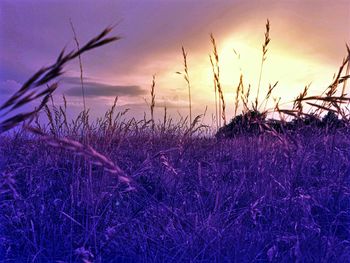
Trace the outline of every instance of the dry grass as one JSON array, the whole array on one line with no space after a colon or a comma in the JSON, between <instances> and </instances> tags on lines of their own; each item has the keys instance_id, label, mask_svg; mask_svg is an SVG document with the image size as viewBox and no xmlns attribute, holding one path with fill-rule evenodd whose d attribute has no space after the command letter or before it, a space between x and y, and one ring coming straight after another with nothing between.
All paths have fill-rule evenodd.
<instances>
[{"instance_id":1,"label":"dry grass","mask_svg":"<svg viewBox=\"0 0 350 263\"><path fill-rule=\"evenodd\" d=\"M265 37L264 42L262 48L262 58L261 62L259 78L257 90L257 94L255 104L255 108L257 111L259 103L258 101L259 99L259 95L260 89L261 81L263 70L263 66L265 61L267 57L266 57L268 49L267 48L270 41L270 35L269 37L270 29L270 25L269 20L267 20L266 25Z\"/></svg>"},{"instance_id":2,"label":"dry grass","mask_svg":"<svg viewBox=\"0 0 350 263\"><path fill-rule=\"evenodd\" d=\"M300 133L291 137L287 134L264 135L257 138L242 137L227 141L184 136L176 131L166 130L163 134L157 133L157 140L142 123L137 126L129 126L125 135L122 126L113 134L111 146L97 129L90 132L90 141L98 151L110 156L109 161L100 158L94 151L70 140L47 138L55 147L48 147L41 134L37 139L22 135L17 141L11 138L1 141L1 149L8 175L2 180L1 225L3 232L0 251L5 258L23 262L24 257L41 261L78 261L89 260L95 262L115 261L136 262L192 261L197 262L229 262L233 259L240 262L262 261L267 262L318 262L323 261L342 262L349 257L350 249L347 244L349 229L348 205L350 189L347 170L350 145L347 134L343 131L333 134L325 134L316 129L311 130L312 136ZM111 165L111 171L117 162L123 172L132 178L131 186L137 189L133 191L123 189L104 167ZM79 153L92 160L87 170L83 170L82 159ZM90 186L89 172L93 178ZM144 143L153 139L153 143Z\"/></svg>"},{"instance_id":3,"label":"dry grass","mask_svg":"<svg viewBox=\"0 0 350 263\"><path fill-rule=\"evenodd\" d=\"M80 77L82 91L83 107L84 112L86 112L86 106L85 93L83 77L83 67L81 57L81 55L78 56L79 61ZM80 45L77 36L72 20L70 18L70 23L74 37L74 40L76 44L78 52L80 49Z\"/></svg>"},{"instance_id":4,"label":"dry grass","mask_svg":"<svg viewBox=\"0 0 350 263\"><path fill-rule=\"evenodd\" d=\"M101 166L107 171L113 174L117 174L120 181L124 182L129 183L130 181L122 170L110 160L105 156L99 153L90 146L86 146L82 144L77 141L65 138L55 138L45 134L41 130L30 127L27 127L28 130L33 133L40 136L41 140L45 141L49 145L54 147L72 151L74 153L85 157L90 159L93 164Z\"/></svg>"},{"instance_id":5,"label":"dry grass","mask_svg":"<svg viewBox=\"0 0 350 263\"><path fill-rule=\"evenodd\" d=\"M182 48L182 52L184 63L184 71L183 75L185 80L187 84L188 89L188 93L189 109L189 120L191 126L192 124L192 107L191 92L191 88L189 76L188 67L187 57L187 53L184 48L183 46Z\"/></svg>"},{"instance_id":6,"label":"dry grass","mask_svg":"<svg viewBox=\"0 0 350 263\"><path fill-rule=\"evenodd\" d=\"M55 63L48 67L44 67L38 71L30 78L25 83L19 90L4 103L0 107L0 112L2 113L2 117L6 117L16 110L21 108L30 102L40 99L42 99L40 106L36 109L30 112L16 114L0 122L0 133L4 132L29 119L39 112L46 104L53 93L58 87L58 83L51 84L44 87L43 86L62 74L62 70L65 64L78 57L82 54L88 51L120 39L120 37L111 37L107 38L106 36L111 32L112 28L105 28L99 35L92 39L80 49L76 51L72 51L67 54L62 50Z\"/></svg>"},{"instance_id":7,"label":"dry grass","mask_svg":"<svg viewBox=\"0 0 350 263\"><path fill-rule=\"evenodd\" d=\"M154 130L155 124L154 115L155 99L155 75L153 75L152 83L151 88L151 102L150 106L151 116L152 126L152 130Z\"/></svg>"},{"instance_id":8,"label":"dry grass","mask_svg":"<svg viewBox=\"0 0 350 263\"><path fill-rule=\"evenodd\" d=\"M117 97L105 115L94 122L89 122L89 111L84 109L75 120L67 121L67 103L65 97L63 106L55 105L52 95L57 88L57 83L42 87L62 73L63 66L84 52L119 39L118 37L106 38L110 27L76 51L64 54L63 50L54 64L37 72L0 109L4 116L15 114L0 123L0 210L0 257L7 262L231 262L345 262L350 258L350 219L349 215L350 189L349 181L350 147L348 120L345 106L349 99L343 90L339 96L339 86L345 83L349 76L343 72L350 59L350 51L327 90L319 96L308 96L308 87L296 98L292 109L282 109L279 101L275 100L275 110L282 120L275 126L265 118L271 110L265 108L277 83L270 85L261 107L265 102L264 112L259 112L258 93L254 103L250 101L251 86L245 87L242 74L236 91L234 120L241 120L239 129L247 128L252 134L245 133L227 140L218 140L210 134L211 130L201 124L201 116L191 117L191 94L186 51L182 49L185 67L184 75L189 91L190 127L185 117L174 123L164 106L164 119L157 124L154 119L155 95L155 75L151 87L151 120L124 119L126 112L117 112ZM210 58L214 80L216 105L217 128L226 122L226 105L220 82L219 57L214 37L210 35L214 53ZM336 129L295 124L307 117L320 117L323 111L333 112L336 119L344 124ZM31 112L18 114L13 111L36 99L42 99L39 107ZM31 125L10 134L4 132L33 117ZM266 25L261 74L269 40L269 20ZM48 119L46 125L38 122L37 113L43 109ZM303 102L315 107L313 112L305 112ZM236 115L241 103L243 115ZM294 116L289 122L286 116Z\"/></svg>"},{"instance_id":9,"label":"dry grass","mask_svg":"<svg viewBox=\"0 0 350 263\"><path fill-rule=\"evenodd\" d=\"M214 61L211 55L210 60L212 68L214 81L215 89L217 92L219 96L219 118L219 126L221 127L221 117L223 120L223 125L226 125L226 107L225 100L222 88L220 81L220 76L219 57L215 39L212 33L210 36L213 48L213 53Z\"/></svg>"}]
</instances>

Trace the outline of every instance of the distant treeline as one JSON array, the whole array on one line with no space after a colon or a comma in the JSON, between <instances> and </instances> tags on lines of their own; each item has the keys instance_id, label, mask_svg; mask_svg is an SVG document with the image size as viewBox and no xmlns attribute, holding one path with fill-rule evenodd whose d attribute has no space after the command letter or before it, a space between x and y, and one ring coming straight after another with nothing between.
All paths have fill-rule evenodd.
<instances>
[{"instance_id":1,"label":"distant treeline","mask_svg":"<svg viewBox=\"0 0 350 263\"><path fill-rule=\"evenodd\" d=\"M251 110L236 116L232 119L230 123L220 128L216 135L217 138L232 138L241 135L256 135L270 131L280 133L288 131L299 131L308 128L316 128L323 129L326 131L333 131L337 129L346 127L348 120L340 118L339 119L337 114L332 111L328 111L323 117L313 114L305 115L295 118L290 121L271 119L267 119L266 114Z\"/></svg>"}]
</instances>

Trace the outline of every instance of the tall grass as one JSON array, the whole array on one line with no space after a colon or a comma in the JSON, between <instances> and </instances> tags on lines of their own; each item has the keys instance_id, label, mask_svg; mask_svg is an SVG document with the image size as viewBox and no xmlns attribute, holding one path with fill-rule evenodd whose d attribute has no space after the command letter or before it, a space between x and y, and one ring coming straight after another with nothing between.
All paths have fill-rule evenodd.
<instances>
[{"instance_id":1,"label":"tall grass","mask_svg":"<svg viewBox=\"0 0 350 263\"><path fill-rule=\"evenodd\" d=\"M83 106L84 112L86 112L86 108L85 93L83 77L83 67L80 53L78 56L79 62L80 73L80 77L82 92ZM74 41L75 41L77 48L78 52L80 49L80 45L77 36L72 20L70 18L70 23L74 37Z\"/></svg>"},{"instance_id":2,"label":"tall grass","mask_svg":"<svg viewBox=\"0 0 350 263\"><path fill-rule=\"evenodd\" d=\"M266 25L265 37L264 42L262 48L262 57L261 61L259 77L257 90L257 94L255 104L255 109L258 109L258 105L261 81L263 70L263 66L265 61L267 57L266 57L268 49L267 48L270 41L270 35L269 37L270 29L270 25L269 20L267 20Z\"/></svg>"},{"instance_id":3,"label":"tall grass","mask_svg":"<svg viewBox=\"0 0 350 263\"><path fill-rule=\"evenodd\" d=\"M151 102L150 106L151 116L152 126L152 130L154 130L155 124L154 116L155 100L155 83L156 85L155 79L155 75L153 75L152 83L151 88Z\"/></svg>"},{"instance_id":4,"label":"tall grass","mask_svg":"<svg viewBox=\"0 0 350 263\"><path fill-rule=\"evenodd\" d=\"M190 125L192 125L192 107L191 92L191 88L189 76L188 69L187 57L187 53L184 48L183 46L182 48L182 52L184 63L184 78L187 84L188 89L188 93L189 109L189 117Z\"/></svg>"},{"instance_id":5,"label":"tall grass","mask_svg":"<svg viewBox=\"0 0 350 263\"><path fill-rule=\"evenodd\" d=\"M55 63L48 67L45 67L36 72L32 77L27 80L19 90L4 103L0 107L0 112L2 113L2 117L6 117L16 110L20 109L25 105L32 101L42 99L40 106L36 109L30 112L16 114L0 122L0 133L10 129L22 122L29 119L39 112L46 104L53 93L57 88L59 84L55 83L42 87L62 74L62 69L67 63L88 51L107 44L120 39L120 37L106 37L113 28L109 27L104 30L97 36L84 45L81 49L65 54L65 50L62 50Z\"/></svg>"},{"instance_id":6,"label":"tall grass","mask_svg":"<svg viewBox=\"0 0 350 263\"><path fill-rule=\"evenodd\" d=\"M214 60L210 55L210 60L212 68L214 81L214 84L218 93L219 99L219 125L221 128L221 117L223 120L223 124L226 125L226 106L223 92L222 87L220 81L220 76L219 57L215 39L212 33L210 36L213 48L213 54Z\"/></svg>"},{"instance_id":7,"label":"tall grass","mask_svg":"<svg viewBox=\"0 0 350 263\"><path fill-rule=\"evenodd\" d=\"M313 127L308 133L284 134L267 134L257 137L242 136L234 140L218 141L212 138L186 137L177 129L163 128L168 118L156 130L156 141L151 133L151 124L123 121L120 115L109 129L104 121L88 126L92 149L76 142L81 134L74 134L73 126L66 133L65 138L55 138L46 134L40 134L36 137L22 133L15 138L9 137L0 140L0 144L3 166L1 181L0 226L2 230L0 252L3 258L19 262L29 259L37 261L145 262L229 262L233 260L242 262L263 261L267 262L296 261L304 262L323 261L343 262L349 257L347 204L349 200L349 157L350 142L347 135L348 129L338 130L335 134L327 133ZM87 173L82 170L82 160L81 153L89 159ZM129 179L124 184L114 175L120 173ZM109 157L107 161L94 151Z\"/></svg>"},{"instance_id":8,"label":"tall grass","mask_svg":"<svg viewBox=\"0 0 350 263\"><path fill-rule=\"evenodd\" d=\"M118 112L116 98L103 117L91 122L88 109L72 120L67 119L67 100L61 107L55 104L52 94L58 87L57 83L42 87L61 74L64 65L87 50L115 41L116 37L107 38L109 28L79 49L66 54L62 51L54 65L36 72L0 109L6 118L0 124L0 258L8 262L238 262L347 262L350 256L350 219L348 205L350 201L350 147L348 119L345 106L349 99L343 91L339 96L338 88L350 77L344 70L350 59L350 52L341 65L337 74L325 92L318 96L308 95L308 87L295 99L293 109L283 109L279 101L275 101L275 109L281 120L268 120L266 106L277 83L270 85L265 98L259 105L266 104L262 112L258 111L258 100L250 101L251 86L245 87L242 73L235 95L235 117L226 127L225 101L220 82L219 57L214 37L210 37L214 49L211 62L215 87L219 97L219 114L215 120L222 120L228 135L223 140L213 137L212 130L200 124L200 116L190 119L190 128L185 117L174 123L165 106L163 120L156 122L154 118L155 97L155 75L151 87L151 120L125 119L126 111ZM18 113L14 110L36 99L42 99L39 108L27 113ZM333 113L319 123L310 117L321 117L323 110ZM45 110L48 121L42 124L38 119L38 112ZM24 128L5 132L26 121ZM305 112L304 103L315 108L312 112ZM186 52L182 48L185 64L187 69ZM236 114L241 104L242 115Z\"/></svg>"}]
</instances>

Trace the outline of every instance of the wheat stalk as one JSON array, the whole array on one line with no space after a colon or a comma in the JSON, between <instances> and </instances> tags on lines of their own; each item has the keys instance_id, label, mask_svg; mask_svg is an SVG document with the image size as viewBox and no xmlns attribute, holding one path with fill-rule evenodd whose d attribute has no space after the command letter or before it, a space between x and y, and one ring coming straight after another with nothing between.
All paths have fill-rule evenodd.
<instances>
[{"instance_id":1,"label":"wheat stalk","mask_svg":"<svg viewBox=\"0 0 350 263\"><path fill-rule=\"evenodd\" d=\"M187 53L182 45L182 53L184 62L184 73L183 75L185 80L187 84L188 90L189 110L190 126L192 125L192 110L191 93L191 88L189 76L188 69L187 57Z\"/></svg>"},{"instance_id":2,"label":"wheat stalk","mask_svg":"<svg viewBox=\"0 0 350 263\"><path fill-rule=\"evenodd\" d=\"M154 116L155 100L155 83L156 85L155 79L155 75L153 75L151 89L151 102L150 109L151 113L152 129L154 132L155 125Z\"/></svg>"},{"instance_id":3,"label":"wheat stalk","mask_svg":"<svg viewBox=\"0 0 350 263\"><path fill-rule=\"evenodd\" d=\"M222 88L220 81L220 74L219 59L216 42L214 37L212 33L210 36L213 47L213 54L215 61L215 67L212 59L210 56L211 63L212 65L215 82L219 96L220 100L219 101L219 114L223 120L225 126L226 124L226 106L224 98L224 96ZM221 122L220 120L219 126L221 126ZM221 111L222 108L222 113Z\"/></svg>"},{"instance_id":4,"label":"wheat stalk","mask_svg":"<svg viewBox=\"0 0 350 263\"><path fill-rule=\"evenodd\" d=\"M234 114L234 116L237 116L237 112L239 103L239 95L241 91L242 89L243 91L243 74L240 75L240 80L238 85L236 89L235 105Z\"/></svg>"},{"instance_id":5,"label":"wheat stalk","mask_svg":"<svg viewBox=\"0 0 350 263\"><path fill-rule=\"evenodd\" d=\"M54 147L71 151L77 155L81 155L88 159L92 163L96 165L101 166L107 171L113 174L117 175L120 182L128 183L128 184L132 181L121 168L114 163L109 158L95 150L94 148L89 145L85 145L79 142L72 139L64 138L59 138L50 136L46 134L41 130L30 126L25 126L26 129L32 133L38 135L44 141L49 145Z\"/></svg>"},{"instance_id":6,"label":"wheat stalk","mask_svg":"<svg viewBox=\"0 0 350 263\"><path fill-rule=\"evenodd\" d=\"M268 18L266 24L265 38L264 43L262 47L262 57L260 69L259 79L258 84L257 95L255 103L255 107L256 111L258 108L258 104L260 88L262 76L263 68L264 63L266 59L266 55L268 50L267 47L270 41L269 33L270 31L270 24Z\"/></svg>"},{"instance_id":7,"label":"wheat stalk","mask_svg":"<svg viewBox=\"0 0 350 263\"><path fill-rule=\"evenodd\" d=\"M29 119L34 117L45 105L50 97L59 85L56 83L48 85L44 88L42 86L48 83L57 77L63 74L63 67L70 61L76 58L82 54L88 51L107 44L120 39L120 37L106 37L114 27L108 27L99 34L99 35L93 38L78 50L74 50L66 54L64 48L55 61L51 66L45 67L39 70L23 84L24 85L0 106L0 116L6 118L5 120L0 122L0 133L4 132ZM40 106L35 110L25 113L20 113L8 118L8 115L15 110L41 97L42 99Z\"/></svg>"},{"instance_id":8,"label":"wheat stalk","mask_svg":"<svg viewBox=\"0 0 350 263\"><path fill-rule=\"evenodd\" d=\"M83 107L85 113L86 111L86 107L85 94L83 78L83 69L82 62L80 54L78 57L79 61L80 73L80 78L82 91L83 103ZM78 52L80 50L80 46L75 29L71 19L70 18L70 23L71 27L74 37L74 38L77 48Z\"/></svg>"},{"instance_id":9,"label":"wheat stalk","mask_svg":"<svg viewBox=\"0 0 350 263\"><path fill-rule=\"evenodd\" d=\"M218 120L219 122L218 111L218 107L217 90L216 79L215 77L213 78L214 88L215 105L215 115L216 127L217 131L219 129L219 125ZM213 75L214 77L215 75L215 69L214 64L212 58L212 57L210 54L209 57L212 69Z\"/></svg>"},{"instance_id":10,"label":"wheat stalk","mask_svg":"<svg viewBox=\"0 0 350 263\"><path fill-rule=\"evenodd\" d=\"M347 67L345 75L349 75L350 71L350 49L348 45L346 43L346 46L348 54L347 59L348 57L347 62ZM347 82L347 79L346 79L343 84L342 93L340 94L344 95L345 93L346 86Z\"/></svg>"}]
</instances>

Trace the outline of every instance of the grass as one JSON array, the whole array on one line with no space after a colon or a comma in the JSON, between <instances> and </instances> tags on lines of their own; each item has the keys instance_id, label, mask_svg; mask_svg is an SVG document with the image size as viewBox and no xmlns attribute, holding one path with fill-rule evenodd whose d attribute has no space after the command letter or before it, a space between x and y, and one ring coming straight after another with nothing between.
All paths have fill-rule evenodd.
<instances>
[{"instance_id":1,"label":"grass","mask_svg":"<svg viewBox=\"0 0 350 263\"><path fill-rule=\"evenodd\" d=\"M348 76L342 73L349 61L349 54L343 62L334 80L325 92L318 96L308 96L308 87L295 99L293 109L283 109L277 100L274 110L280 115L280 120L269 120L266 105L276 84L269 87L265 98L258 106L258 97L249 108L250 86L245 87L242 74L236 92L235 113L241 107L243 113L235 115L228 125L221 127L228 135L214 137L216 131L201 124L200 115L189 122L186 117L174 123L165 110L163 121L155 121L153 113L156 102L155 76L151 86L150 120L124 119L125 112L116 112L117 99L103 117L91 123L85 110L74 120L67 120L67 102L62 106L46 104L59 84L45 85L61 74L64 64L88 50L119 39L114 37L108 38L109 28L80 48L65 55L63 51L52 66L39 71L0 108L5 118L0 124L0 261L5 262L347 262L350 257L350 144L346 93L338 94L337 88L347 80ZM212 64L217 114L216 118L226 123L225 102L220 81L219 58L214 37L210 35L214 50ZM36 99L41 99L40 107L28 113L18 113L14 110ZM189 92L189 107L191 107L190 87L186 53L183 48L185 78ZM42 109L48 118L47 124L40 123L36 117ZM313 108L305 112L303 103L308 103ZM23 128L12 128L24 123ZM264 111L258 111L264 105Z\"/></svg>"},{"instance_id":2,"label":"grass","mask_svg":"<svg viewBox=\"0 0 350 263\"><path fill-rule=\"evenodd\" d=\"M122 123L110 138L101 137L102 128L90 134L92 147L109 156L114 164L118 164L121 170L132 178L134 190L126 184L122 184L110 169L105 169L97 163L85 163L80 150L71 150L66 147L52 148L45 141L22 135L1 141L2 168L1 236L2 240L0 252L4 259L16 262L29 261L42 262L92 260L83 250L94 256L94 262L229 262L233 261L244 262L270 261L279 262L346 262L350 255L349 238L349 214L350 196L349 173L350 140L345 129L332 134L326 134L315 129L308 134L298 134L290 138L286 135L281 135L281 140L266 134L257 138L244 136L228 141L218 141L214 139L184 137L176 131L152 135L146 130L130 129L125 133Z\"/></svg>"}]
</instances>

